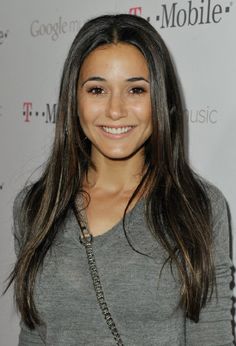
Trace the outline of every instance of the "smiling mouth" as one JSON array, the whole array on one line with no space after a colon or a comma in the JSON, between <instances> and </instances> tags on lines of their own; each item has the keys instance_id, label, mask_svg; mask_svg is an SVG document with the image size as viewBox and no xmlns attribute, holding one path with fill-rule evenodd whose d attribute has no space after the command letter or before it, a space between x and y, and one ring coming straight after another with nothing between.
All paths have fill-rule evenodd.
<instances>
[{"instance_id":1,"label":"smiling mouth","mask_svg":"<svg viewBox=\"0 0 236 346\"><path fill-rule=\"evenodd\" d=\"M118 135L123 134L128 132L134 128L134 126L118 127L113 127L101 126L102 130L107 133L115 135Z\"/></svg>"}]
</instances>

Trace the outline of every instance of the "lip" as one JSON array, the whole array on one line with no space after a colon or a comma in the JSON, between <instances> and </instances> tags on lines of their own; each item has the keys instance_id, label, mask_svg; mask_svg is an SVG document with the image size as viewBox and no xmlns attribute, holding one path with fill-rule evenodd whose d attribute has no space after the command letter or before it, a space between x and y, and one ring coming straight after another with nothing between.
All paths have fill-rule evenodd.
<instances>
[{"instance_id":1,"label":"lip","mask_svg":"<svg viewBox=\"0 0 236 346\"><path fill-rule=\"evenodd\" d=\"M104 136L111 139L120 139L128 137L133 131L136 126L132 125L125 125L115 126L99 125L98 127L103 136ZM123 128L130 127L130 129L126 132L119 134L114 134L106 132L103 128L104 127L112 128L116 129L119 128Z\"/></svg>"}]
</instances>

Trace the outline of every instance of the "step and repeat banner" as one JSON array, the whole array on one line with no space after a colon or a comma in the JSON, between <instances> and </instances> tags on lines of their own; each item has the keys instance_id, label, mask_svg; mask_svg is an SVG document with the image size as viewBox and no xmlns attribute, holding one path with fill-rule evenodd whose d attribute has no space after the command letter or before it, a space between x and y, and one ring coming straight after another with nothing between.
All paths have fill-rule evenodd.
<instances>
[{"instance_id":1,"label":"step and repeat banner","mask_svg":"<svg viewBox=\"0 0 236 346\"><path fill-rule=\"evenodd\" d=\"M114 13L127 13L144 17L157 29L164 39L172 55L182 87L186 106L186 127L188 131L188 154L191 165L199 173L221 189L227 199L231 214L232 236L235 232L236 212L236 139L236 96L235 91L236 69L236 44L235 40L236 20L236 1L224 0L194 0L190 1L152 0L105 0L95 1L67 0L36 1L28 0L15 1L0 0L0 220L1 230L0 253L0 272L1 292L3 289L5 280L15 260L12 232L12 205L15 196L28 179L33 180L38 177L49 152L54 132L59 83L65 58L74 36L86 20L101 14ZM0 299L0 346L17 345L19 319L12 303L12 290ZM232 245L236 249L236 239Z\"/></svg>"}]
</instances>

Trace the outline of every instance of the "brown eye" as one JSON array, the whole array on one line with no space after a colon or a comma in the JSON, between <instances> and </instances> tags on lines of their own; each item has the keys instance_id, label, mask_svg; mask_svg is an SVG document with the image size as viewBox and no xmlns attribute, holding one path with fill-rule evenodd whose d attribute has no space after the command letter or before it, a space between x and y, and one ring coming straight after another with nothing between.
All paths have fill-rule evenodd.
<instances>
[{"instance_id":1,"label":"brown eye","mask_svg":"<svg viewBox=\"0 0 236 346\"><path fill-rule=\"evenodd\" d=\"M133 88L129 91L133 94L141 94L145 92L145 89L142 87L135 87Z\"/></svg>"},{"instance_id":2,"label":"brown eye","mask_svg":"<svg viewBox=\"0 0 236 346\"><path fill-rule=\"evenodd\" d=\"M93 87L89 89L88 88L88 93L94 94L95 95L99 95L104 93L104 90L102 88L98 87Z\"/></svg>"}]
</instances>

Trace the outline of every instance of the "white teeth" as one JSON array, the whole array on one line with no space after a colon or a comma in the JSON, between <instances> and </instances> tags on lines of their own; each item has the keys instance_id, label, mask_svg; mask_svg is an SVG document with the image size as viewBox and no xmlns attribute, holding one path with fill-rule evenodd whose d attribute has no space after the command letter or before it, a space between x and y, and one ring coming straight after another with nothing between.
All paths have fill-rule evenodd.
<instances>
[{"instance_id":1,"label":"white teeth","mask_svg":"<svg viewBox=\"0 0 236 346\"><path fill-rule=\"evenodd\" d=\"M114 128L102 126L103 130L108 133L115 134L122 134L127 132L132 128L131 126L127 127L124 127Z\"/></svg>"}]
</instances>

